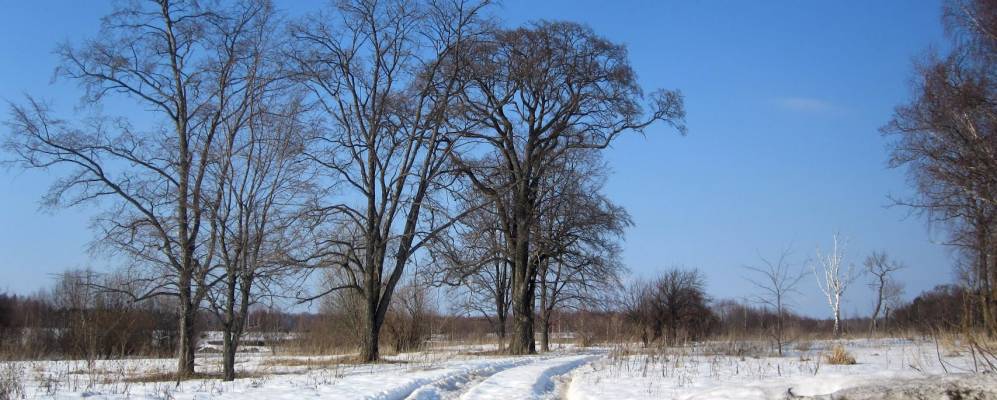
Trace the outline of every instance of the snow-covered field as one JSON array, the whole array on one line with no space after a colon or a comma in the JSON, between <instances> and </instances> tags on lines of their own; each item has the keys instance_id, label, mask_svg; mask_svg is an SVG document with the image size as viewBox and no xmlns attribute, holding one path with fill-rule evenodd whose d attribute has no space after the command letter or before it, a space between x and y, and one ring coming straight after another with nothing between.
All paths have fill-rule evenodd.
<instances>
[{"instance_id":1,"label":"snow-covered field","mask_svg":"<svg viewBox=\"0 0 997 400\"><path fill-rule=\"evenodd\" d=\"M928 393L961 385L994 397L968 397L973 398L997 398L997 377L981 374L974 375L973 355L948 345L937 348L935 343L900 340L863 340L840 342L858 361L853 365L828 365L822 357L833 344L820 341L778 357L731 350L731 346L715 342L692 347L649 350L630 345L588 349L564 349L537 356L491 356L474 354L488 347L463 348L454 347L387 357L387 362L368 366L345 363L346 356L305 357L262 354L241 354L237 368L246 377L228 383L213 379L199 379L178 383L169 381L149 382L150 378L169 375L175 360L161 359L139 359L87 362L79 361L36 361L5 364L1 373L19 375L28 398L163 399L517 399L548 398L589 399L775 399L807 397L829 398L832 393L848 393L850 398L878 398L877 394L923 386ZM212 373L221 367L217 354L198 357L198 372ZM945 398L943 393L925 398Z\"/></svg>"}]
</instances>

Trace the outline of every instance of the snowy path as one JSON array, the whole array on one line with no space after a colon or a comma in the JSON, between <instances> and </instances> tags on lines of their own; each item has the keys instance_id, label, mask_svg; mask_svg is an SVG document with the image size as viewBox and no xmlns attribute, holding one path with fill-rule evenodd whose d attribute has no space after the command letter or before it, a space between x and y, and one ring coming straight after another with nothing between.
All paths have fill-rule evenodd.
<instances>
[{"instance_id":1,"label":"snowy path","mask_svg":"<svg viewBox=\"0 0 997 400\"><path fill-rule=\"evenodd\" d=\"M536 399L550 393L554 388L554 377L564 374L600 356L594 355L581 355L543 359L527 365L509 369L495 374L467 390L459 399L465 400L488 399Z\"/></svg>"},{"instance_id":2,"label":"snowy path","mask_svg":"<svg viewBox=\"0 0 997 400\"><path fill-rule=\"evenodd\" d=\"M277 399L281 398L292 399L312 398L319 399L369 399L398 400L409 398L418 399L429 399L440 398L429 393L426 388L440 388L457 387L477 376L487 376L499 371L528 363L529 359L517 358L498 358L446 363L441 367L422 370L410 370L402 368L374 373L363 373L346 376L332 385L317 385L313 387L297 387L290 391L288 387L269 386L262 390L252 391L255 398ZM235 397L242 398L243 394L239 394Z\"/></svg>"}]
</instances>

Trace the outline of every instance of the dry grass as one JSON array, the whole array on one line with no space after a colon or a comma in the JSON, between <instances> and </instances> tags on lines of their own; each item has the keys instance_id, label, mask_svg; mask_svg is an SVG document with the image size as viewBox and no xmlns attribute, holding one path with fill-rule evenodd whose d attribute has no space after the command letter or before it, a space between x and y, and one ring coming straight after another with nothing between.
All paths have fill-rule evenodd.
<instances>
[{"instance_id":1,"label":"dry grass","mask_svg":"<svg viewBox=\"0 0 997 400\"><path fill-rule=\"evenodd\" d=\"M268 367L297 367L320 368L332 367L344 365L365 364L357 355L350 355L348 356L310 358L312 357L297 357L277 358L267 359L262 361L261 365ZM385 364L402 364L408 362L400 360L393 360L383 358L376 363Z\"/></svg>"},{"instance_id":2,"label":"dry grass","mask_svg":"<svg viewBox=\"0 0 997 400\"><path fill-rule=\"evenodd\" d=\"M223 378L223 374L219 372L207 373L196 373L192 375L186 375L178 379L176 372L154 372L150 373L127 376L120 379L121 382L130 383L145 383L168 382L214 379L219 380ZM273 374L265 371L254 371L250 372L244 371L237 371L236 378L258 378ZM105 384L115 382L108 380Z\"/></svg>"},{"instance_id":3,"label":"dry grass","mask_svg":"<svg viewBox=\"0 0 997 400\"><path fill-rule=\"evenodd\" d=\"M844 347L840 345L836 345L829 354L825 354L825 360L828 364L835 365L851 365L856 364L856 360Z\"/></svg>"},{"instance_id":4,"label":"dry grass","mask_svg":"<svg viewBox=\"0 0 997 400\"><path fill-rule=\"evenodd\" d=\"M12 362L3 362L0 366L0 400L22 399L25 395L25 390L22 378L25 372L24 367Z\"/></svg>"}]
</instances>

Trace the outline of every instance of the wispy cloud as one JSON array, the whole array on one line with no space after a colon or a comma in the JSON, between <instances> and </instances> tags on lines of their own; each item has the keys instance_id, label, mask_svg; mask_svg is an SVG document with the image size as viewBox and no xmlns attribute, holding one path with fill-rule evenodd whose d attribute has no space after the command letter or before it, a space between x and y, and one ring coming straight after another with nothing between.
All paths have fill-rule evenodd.
<instances>
[{"instance_id":1,"label":"wispy cloud","mask_svg":"<svg viewBox=\"0 0 997 400\"><path fill-rule=\"evenodd\" d=\"M836 110L836 107L831 103L822 99L806 97L784 97L776 99L776 103L779 107L793 111L808 112L827 112Z\"/></svg>"}]
</instances>

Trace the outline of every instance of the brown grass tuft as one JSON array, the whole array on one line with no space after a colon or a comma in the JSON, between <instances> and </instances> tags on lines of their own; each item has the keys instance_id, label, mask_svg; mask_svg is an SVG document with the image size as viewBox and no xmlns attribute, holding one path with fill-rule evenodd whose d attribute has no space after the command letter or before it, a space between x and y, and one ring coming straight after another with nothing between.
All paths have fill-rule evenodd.
<instances>
[{"instance_id":1,"label":"brown grass tuft","mask_svg":"<svg viewBox=\"0 0 997 400\"><path fill-rule=\"evenodd\" d=\"M835 345L830 354L825 355L825 360L828 364L835 365L851 365L856 364L856 360L844 347L840 345Z\"/></svg>"}]
</instances>

